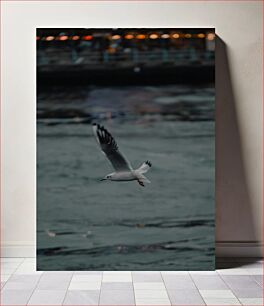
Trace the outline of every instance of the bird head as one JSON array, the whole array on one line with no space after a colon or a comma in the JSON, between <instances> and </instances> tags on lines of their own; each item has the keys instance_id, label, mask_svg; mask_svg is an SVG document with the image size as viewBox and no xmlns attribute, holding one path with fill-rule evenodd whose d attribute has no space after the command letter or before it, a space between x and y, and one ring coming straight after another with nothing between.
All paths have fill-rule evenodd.
<instances>
[{"instance_id":1,"label":"bird head","mask_svg":"<svg viewBox=\"0 0 264 306\"><path fill-rule=\"evenodd\" d=\"M106 175L103 179L102 177L101 181L107 180L111 180L112 176L113 175L110 174Z\"/></svg>"}]
</instances>

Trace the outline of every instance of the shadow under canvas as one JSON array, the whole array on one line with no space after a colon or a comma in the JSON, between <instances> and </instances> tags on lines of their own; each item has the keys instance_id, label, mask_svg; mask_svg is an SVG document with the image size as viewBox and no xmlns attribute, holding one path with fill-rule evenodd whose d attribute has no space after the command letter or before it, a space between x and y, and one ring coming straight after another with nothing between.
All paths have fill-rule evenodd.
<instances>
[{"instance_id":1,"label":"shadow under canvas","mask_svg":"<svg viewBox=\"0 0 264 306\"><path fill-rule=\"evenodd\" d=\"M239 101L236 98L233 87L231 69L232 64L229 59L229 48L226 44L220 37L216 35L216 244L226 243L231 245L242 242L252 242L253 244L257 241L257 237L253 213L253 209L245 166L245 160L246 156L244 155L242 138L238 110ZM232 267L240 266L240 262L235 262L223 263L223 258L216 258L216 263L217 267L221 266ZM254 262L257 258L248 258L248 262ZM238 256L238 254L234 254L233 258Z\"/></svg>"}]
</instances>

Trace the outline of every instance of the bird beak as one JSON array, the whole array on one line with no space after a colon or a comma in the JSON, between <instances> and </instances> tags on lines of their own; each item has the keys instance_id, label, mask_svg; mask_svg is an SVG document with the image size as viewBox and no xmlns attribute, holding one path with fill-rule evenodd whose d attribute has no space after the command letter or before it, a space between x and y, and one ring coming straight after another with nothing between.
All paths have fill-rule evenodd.
<instances>
[{"instance_id":1,"label":"bird beak","mask_svg":"<svg viewBox=\"0 0 264 306\"><path fill-rule=\"evenodd\" d=\"M101 179L99 180L102 181L103 181L107 179L103 178Z\"/></svg>"}]
</instances>

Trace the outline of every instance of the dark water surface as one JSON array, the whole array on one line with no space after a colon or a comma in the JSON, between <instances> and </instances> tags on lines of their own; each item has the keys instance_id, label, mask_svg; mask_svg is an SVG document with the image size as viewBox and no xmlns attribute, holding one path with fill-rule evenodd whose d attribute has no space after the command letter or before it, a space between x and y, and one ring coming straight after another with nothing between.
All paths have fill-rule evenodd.
<instances>
[{"instance_id":1,"label":"dark water surface","mask_svg":"<svg viewBox=\"0 0 264 306\"><path fill-rule=\"evenodd\" d=\"M43 115L38 118L37 133L37 249L38 255L37 264L38 270L214 270L214 170L215 166L214 153L214 122L212 118L214 110L214 91L211 87L195 88L165 86L160 88L95 88L88 90L73 91L68 99L59 90L40 95L38 99L38 113ZM105 125L114 136L121 150L136 169L144 160L150 160L153 166L146 176L152 181L144 189L135 182L99 182L102 177L114 171L99 149L92 134L89 118ZM72 108L79 111L78 116L72 118L66 114L63 118L49 115L50 109L54 112ZM135 107L140 99L140 109Z\"/></svg>"}]
</instances>

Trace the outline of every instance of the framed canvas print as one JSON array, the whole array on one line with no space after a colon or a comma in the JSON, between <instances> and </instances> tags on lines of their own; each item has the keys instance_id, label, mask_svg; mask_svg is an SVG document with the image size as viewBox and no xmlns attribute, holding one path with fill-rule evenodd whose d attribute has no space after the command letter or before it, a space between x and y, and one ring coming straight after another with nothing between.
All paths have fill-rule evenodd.
<instances>
[{"instance_id":1,"label":"framed canvas print","mask_svg":"<svg viewBox=\"0 0 264 306\"><path fill-rule=\"evenodd\" d=\"M79 28L38 28L36 33L37 63L37 270L163 270L215 270L215 257L215 109L215 34L213 28L109 28L105 29Z\"/></svg>"}]
</instances>

